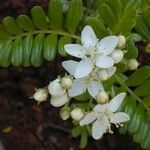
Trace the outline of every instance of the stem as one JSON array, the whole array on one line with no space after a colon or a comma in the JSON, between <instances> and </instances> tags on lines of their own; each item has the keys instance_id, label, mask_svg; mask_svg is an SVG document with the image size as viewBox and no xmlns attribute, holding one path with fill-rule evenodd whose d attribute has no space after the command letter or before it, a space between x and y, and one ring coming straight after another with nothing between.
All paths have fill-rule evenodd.
<instances>
[{"instance_id":1,"label":"stem","mask_svg":"<svg viewBox=\"0 0 150 150\"><path fill-rule=\"evenodd\" d=\"M17 35L10 38L10 40L14 40L19 37L23 37L29 35L29 34L33 34L33 35L41 33L48 34L55 34L59 35L66 36L73 38L77 40L80 40L80 37L76 35L70 34L66 32L62 31L46 30L39 30L37 31L27 32L20 35Z\"/></svg>"},{"instance_id":2,"label":"stem","mask_svg":"<svg viewBox=\"0 0 150 150\"><path fill-rule=\"evenodd\" d=\"M150 108L144 103L143 102L141 98L139 97L129 88L128 87L121 78L117 75L115 75L115 78L120 84L121 85L125 88L128 92L129 93L138 101L144 106L147 111L150 111Z\"/></svg>"}]
</instances>

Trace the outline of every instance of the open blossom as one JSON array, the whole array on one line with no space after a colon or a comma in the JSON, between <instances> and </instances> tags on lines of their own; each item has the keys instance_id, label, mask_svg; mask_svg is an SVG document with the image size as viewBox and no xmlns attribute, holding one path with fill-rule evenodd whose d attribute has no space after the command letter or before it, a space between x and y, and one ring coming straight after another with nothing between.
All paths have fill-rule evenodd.
<instances>
[{"instance_id":1,"label":"open blossom","mask_svg":"<svg viewBox=\"0 0 150 150\"><path fill-rule=\"evenodd\" d=\"M99 75L100 69L97 67L95 67L93 71L87 76L79 79L74 79L71 87L68 91L68 93L70 97L74 97L80 95L86 91L87 90L92 97L95 98L96 98L97 94L101 91L105 91L104 90L101 79L100 74ZM116 71L116 67L113 66L113 67L106 69L107 74L108 78L112 76L115 72Z\"/></svg>"},{"instance_id":2,"label":"open blossom","mask_svg":"<svg viewBox=\"0 0 150 150\"><path fill-rule=\"evenodd\" d=\"M64 105L69 101L69 97L67 91L68 90L61 85L61 80L58 78L53 81L51 82L50 83L48 86L49 93L51 94L51 98L50 102L52 106L57 107L63 106Z\"/></svg>"},{"instance_id":3,"label":"open blossom","mask_svg":"<svg viewBox=\"0 0 150 150\"><path fill-rule=\"evenodd\" d=\"M73 56L81 59L81 61L79 62L66 61L65 63L62 63L63 66L68 72L72 69L67 67L70 66L68 65L72 66L72 62L75 66L76 64L76 69L74 73L74 77L77 78L82 78L86 76L91 73L94 67L96 66L100 68L108 68L112 67L115 63L119 63L122 59L123 57L123 53L120 49L116 49L118 42L118 37L116 36L108 36L104 38L99 41L96 36L93 30L90 26L86 26L83 30L81 34L81 39L82 45L76 44L66 44L64 48L67 53Z\"/></svg>"},{"instance_id":4,"label":"open blossom","mask_svg":"<svg viewBox=\"0 0 150 150\"><path fill-rule=\"evenodd\" d=\"M125 113L121 112L116 112L120 106L123 101L124 97L125 97L125 93L120 93L112 99L109 103L103 104L98 104L94 107L93 111L86 114L84 118L80 121L80 124L81 126L91 124L89 123L93 123L92 128L92 137L95 139L100 139L103 135L104 133L108 132L112 133L111 128L111 123L116 125L117 126L121 123L125 122L130 120L129 116Z\"/></svg>"}]
</instances>

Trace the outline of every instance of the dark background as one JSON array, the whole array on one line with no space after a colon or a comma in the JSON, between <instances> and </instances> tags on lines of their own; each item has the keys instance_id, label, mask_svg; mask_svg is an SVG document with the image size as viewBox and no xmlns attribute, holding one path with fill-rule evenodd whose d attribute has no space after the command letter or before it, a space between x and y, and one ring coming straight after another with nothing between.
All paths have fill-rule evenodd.
<instances>
[{"instance_id":1,"label":"dark background","mask_svg":"<svg viewBox=\"0 0 150 150\"><path fill-rule=\"evenodd\" d=\"M60 63L62 58L58 57L57 62L45 62L41 67L37 68L32 67L28 68L24 68L20 67L18 68L10 66L9 68L0 68L0 150L14 150L79 150L79 139L73 138L70 132L71 126L71 120L67 121L61 120L59 116L59 110L50 106L49 101L43 103L38 106L35 101L28 98L33 95L35 87L39 88L48 85L49 81L55 79L62 70ZM140 146L133 142L132 138L128 135L119 135L117 130L114 135L105 135L101 141L95 141L91 138L89 139L89 143L86 149L89 150L140 150ZM7 16L11 16L16 17L20 14L26 14L30 15L30 10L33 6L38 5L42 6L46 9L48 5L48 0L0 0L0 20Z\"/></svg>"}]
</instances>

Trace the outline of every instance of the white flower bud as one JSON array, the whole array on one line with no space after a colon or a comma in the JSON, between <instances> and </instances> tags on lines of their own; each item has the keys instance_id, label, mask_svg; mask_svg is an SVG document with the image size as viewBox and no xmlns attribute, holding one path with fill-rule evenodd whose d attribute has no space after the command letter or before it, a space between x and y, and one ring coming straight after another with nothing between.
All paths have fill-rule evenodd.
<instances>
[{"instance_id":1,"label":"white flower bud","mask_svg":"<svg viewBox=\"0 0 150 150\"><path fill-rule=\"evenodd\" d=\"M118 40L117 47L119 48L123 48L125 46L126 42L125 36L121 35L118 36Z\"/></svg>"},{"instance_id":2,"label":"white flower bud","mask_svg":"<svg viewBox=\"0 0 150 150\"><path fill-rule=\"evenodd\" d=\"M145 48L145 52L150 53L150 42Z\"/></svg>"},{"instance_id":3,"label":"white flower bud","mask_svg":"<svg viewBox=\"0 0 150 150\"><path fill-rule=\"evenodd\" d=\"M114 50L111 55L112 59L113 57L114 63L119 63L122 59L124 55L123 51L119 50Z\"/></svg>"},{"instance_id":4,"label":"white flower bud","mask_svg":"<svg viewBox=\"0 0 150 150\"><path fill-rule=\"evenodd\" d=\"M137 60L135 59L131 59L127 61L127 65L130 70L136 70L138 68L139 64Z\"/></svg>"},{"instance_id":5,"label":"white flower bud","mask_svg":"<svg viewBox=\"0 0 150 150\"><path fill-rule=\"evenodd\" d=\"M60 80L58 79L53 80L55 81L50 82L50 84L48 86L49 94L50 92L51 96L58 97L56 96L60 96L64 94L66 90L62 88L61 83L60 85Z\"/></svg>"},{"instance_id":6,"label":"white flower bud","mask_svg":"<svg viewBox=\"0 0 150 150\"><path fill-rule=\"evenodd\" d=\"M69 98L66 92L65 94L60 96L54 97L52 95L50 102L51 105L55 107L60 107L64 105L69 101Z\"/></svg>"},{"instance_id":7,"label":"white flower bud","mask_svg":"<svg viewBox=\"0 0 150 150\"><path fill-rule=\"evenodd\" d=\"M35 94L31 97L29 97L35 99L38 103L39 105L39 103L47 100L48 96L48 92L47 88L39 88L38 90L37 88Z\"/></svg>"},{"instance_id":8,"label":"white flower bud","mask_svg":"<svg viewBox=\"0 0 150 150\"><path fill-rule=\"evenodd\" d=\"M103 69L99 71L98 74L99 79L103 81L107 80L109 78L109 74L108 74L107 70Z\"/></svg>"},{"instance_id":9,"label":"white flower bud","mask_svg":"<svg viewBox=\"0 0 150 150\"><path fill-rule=\"evenodd\" d=\"M72 79L69 77L63 77L61 80L61 86L66 89L69 89L72 85Z\"/></svg>"},{"instance_id":10,"label":"white flower bud","mask_svg":"<svg viewBox=\"0 0 150 150\"><path fill-rule=\"evenodd\" d=\"M96 99L97 103L99 103L103 104L107 102L108 102L109 97L107 93L104 91L100 91L97 96Z\"/></svg>"},{"instance_id":11,"label":"white flower bud","mask_svg":"<svg viewBox=\"0 0 150 150\"><path fill-rule=\"evenodd\" d=\"M76 108L71 111L71 116L74 121L80 121L84 116L84 110L80 108Z\"/></svg>"},{"instance_id":12,"label":"white flower bud","mask_svg":"<svg viewBox=\"0 0 150 150\"><path fill-rule=\"evenodd\" d=\"M70 116L70 108L66 106L62 107L64 108L61 108L60 112L60 116L63 120L67 120Z\"/></svg>"}]
</instances>

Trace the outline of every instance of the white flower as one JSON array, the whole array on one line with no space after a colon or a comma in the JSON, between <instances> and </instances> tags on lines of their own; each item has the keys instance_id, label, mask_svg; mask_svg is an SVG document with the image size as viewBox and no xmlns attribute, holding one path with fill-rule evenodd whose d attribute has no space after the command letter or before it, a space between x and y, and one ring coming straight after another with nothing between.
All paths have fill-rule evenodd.
<instances>
[{"instance_id":1,"label":"white flower","mask_svg":"<svg viewBox=\"0 0 150 150\"><path fill-rule=\"evenodd\" d=\"M95 67L93 71L87 76L83 78L78 79L74 79L71 87L68 91L68 93L70 97L74 97L80 95L86 91L87 90L92 97L95 98L96 98L97 94L101 91L104 91L103 85L101 84L102 80L101 80L102 78L100 74L99 75L99 70L101 70L97 67ZM116 69L117 68L113 66L113 67L106 69L106 70L108 77L110 77L115 73ZM74 72L69 72L72 73Z\"/></svg>"},{"instance_id":2,"label":"white flower","mask_svg":"<svg viewBox=\"0 0 150 150\"><path fill-rule=\"evenodd\" d=\"M51 98L50 101L51 105L55 107L59 107L64 105L69 101L69 97L66 89L62 87L61 82L60 84L60 79L58 78L53 81L51 82L50 83L48 86L49 93L51 94Z\"/></svg>"},{"instance_id":3,"label":"white flower","mask_svg":"<svg viewBox=\"0 0 150 150\"><path fill-rule=\"evenodd\" d=\"M65 51L69 54L76 57L80 58L81 60L80 62L76 62L71 60L62 63L63 66L68 72L73 71L73 74L75 78L82 78L86 76L91 73L95 65L100 68L109 68L113 66L116 61L115 60L111 55L115 50L116 47L118 43L118 37L116 36L108 36L99 41L96 36L93 30L90 26L86 26L83 30L81 34L81 37L82 45L76 44L66 44L65 47ZM121 50L117 50L121 52L123 58L123 53ZM75 70L72 70L72 65L74 66Z\"/></svg>"},{"instance_id":4,"label":"white flower","mask_svg":"<svg viewBox=\"0 0 150 150\"><path fill-rule=\"evenodd\" d=\"M94 107L93 111L86 114L84 118L80 121L80 125L83 126L83 125L87 125L93 122L92 129L92 137L95 139L100 139L104 133L108 132L112 133L111 128L111 123L116 125L117 126L121 123L125 122L130 120L129 116L125 113L121 112L116 112L120 106L123 101L124 97L125 97L125 93L120 93L112 99L109 103L105 104L98 104Z\"/></svg>"}]
</instances>

